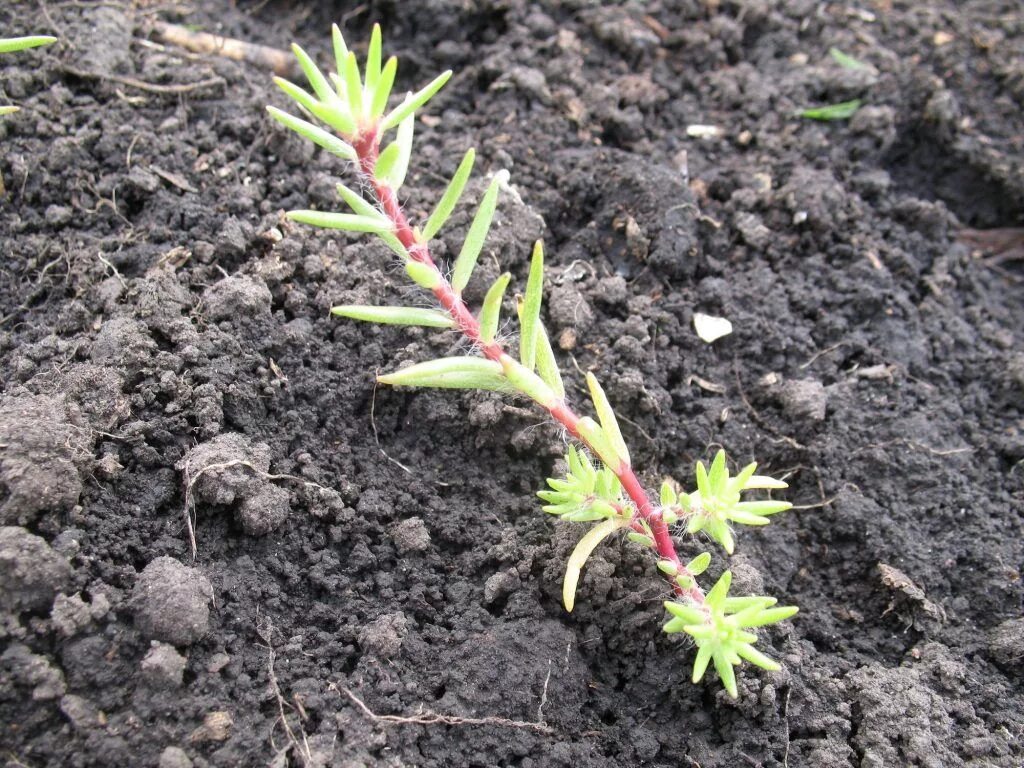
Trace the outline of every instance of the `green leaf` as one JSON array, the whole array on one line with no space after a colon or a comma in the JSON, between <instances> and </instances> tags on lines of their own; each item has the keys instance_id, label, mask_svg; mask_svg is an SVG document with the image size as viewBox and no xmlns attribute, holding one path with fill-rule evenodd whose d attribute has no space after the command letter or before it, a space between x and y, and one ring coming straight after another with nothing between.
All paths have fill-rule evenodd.
<instances>
[{"instance_id":1,"label":"green leaf","mask_svg":"<svg viewBox=\"0 0 1024 768\"><path fill-rule=\"evenodd\" d=\"M382 241L395 253L404 260L410 259L410 255L405 247L395 235L390 231L378 233Z\"/></svg>"},{"instance_id":2,"label":"green leaf","mask_svg":"<svg viewBox=\"0 0 1024 768\"><path fill-rule=\"evenodd\" d=\"M353 147L333 134L318 127L306 121L289 114L272 106L268 106L267 110L271 117L294 132L306 138L335 155L348 160L355 160L357 156Z\"/></svg>"},{"instance_id":3,"label":"green leaf","mask_svg":"<svg viewBox=\"0 0 1024 768\"><path fill-rule=\"evenodd\" d=\"M707 470L703 462L698 460L695 469L695 475L699 493L703 500L710 499L713 495L711 491Z\"/></svg>"},{"instance_id":4,"label":"green leaf","mask_svg":"<svg viewBox=\"0 0 1024 768\"><path fill-rule=\"evenodd\" d=\"M829 52L830 56L842 67L847 69L862 70L871 68L868 65L852 56L845 53L835 47L830 47Z\"/></svg>"},{"instance_id":5,"label":"green leaf","mask_svg":"<svg viewBox=\"0 0 1024 768\"><path fill-rule=\"evenodd\" d=\"M590 529L577 544L568 561L563 584L563 602L568 612L573 612L576 591L582 568L597 546L606 538L618 529L630 525L627 521L616 519L608 519Z\"/></svg>"},{"instance_id":6,"label":"green leaf","mask_svg":"<svg viewBox=\"0 0 1024 768\"><path fill-rule=\"evenodd\" d=\"M687 564L686 568L689 573L695 576L702 574L710 564L711 556L709 552L703 552L694 558Z\"/></svg>"},{"instance_id":7,"label":"green leaf","mask_svg":"<svg viewBox=\"0 0 1024 768\"><path fill-rule=\"evenodd\" d=\"M586 378L589 390L602 427L616 453L624 464L629 465L631 461L627 447L624 441L614 412L607 398L596 377L588 371Z\"/></svg>"},{"instance_id":8,"label":"green leaf","mask_svg":"<svg viewBox=\"0 0 1024 768\"><path fill-rule=\"evenodd\" d=\"M536 330L537 339L536 365L538 374L552 389L560 399L564 399L565 389L549 338L542 323L538 322Z\"/></svg>"},{"instance_id":9,"label":"green leaf","mask_svg":"<svg viewBox=\"0 0 1024 768\"><path fill-rule=\"evenodd\" d=\"M375 216L386 221L386 217L372 204L355 191L340 182L336 187L339 195L350 207L356 214L371 217Z\"/></svg>"},{"instance_id":10,"label":"green leaf","mask_svg":"<svg viewBox=\"0 0 1024 768\"><path fill-rule=\"evenodd\" d=\"M373 97L381 74L381 60L382 38L380 25L375 23L372 30L365 63L365 87L368 99Z\"/></svg>"},{"instance_id":11,"label":"green leaf","mask_svg":"<svg viewBox=\"0 0 1024 768\"><path fill-rule=\"evenodd\" d=\"M699 647L697 655L695 660L692 679L693 683L698 683L703 677L712 656L712 647L706 644Z\"/></svg>"},{"instance_id":12,"label":"green leaf","mask_svg":"<svg viewBox=\"0 0 1024 768\"><path fill-rule=\"evenodd\" d=\"M757 666L770 671L776 671L782 668L779 663L757 650L749 644L740 644L736 649L736 653L742 658Z\"/></svg>"},{"instance_id":13,"label":"green leaf","mask_svg":"<svg viewBox=\"0 0 1024 768\"><path fill-rule=\"evenodd\" d=\"M509 381L515 389L547 408L551 408L558 399L554 392L548 384L536 374L511 358L507 358L508 363L504 369Z\"/></svg>"},{"instance_id":14,"label":"green leaf","mask_svg":"<svg viewBox=\"0 0 1024 768\"><path fill-rule=\"evenodd\" d=\"M735 671L733 666L721 651L712 654L715 668L724 686L732 698L737 698L738 694L735 675Z\"/></svg>"},{"instance_id":15,"label":"green leaf","mask_svg":"<svg viewBox=\"0 0 1024 768\"><path fill-rule=\"evenodd\" d=\"M860 99L853 100L826 106L805 109L798 114L802 117L822 121L836 121L848 119L858 110L862 103Z\"/></svg>"},{"instance_id":16,"label":"green leaf","mask_svg":"<svg viewBox=\"0 0 1024 768\"><path fill-rule=\"evenodd\" d=\"M332 308L331 313L337 316L374 323L445 328L454 327L454 321L447 313L431 309L395 306L340 305Z\"/></svg>"},{"instance_id":17,"label":"green leaf","mask_svg":"<svg viewBox=\"0 0 1024 768\"><path fill-rule=\"evenodd\" d=\"M344 78L351 113L357 122L363 113L363 100L362 85L355 53L350 51L345 59L342 74Z\"/></svg>"},{"instance_id":18,"label":"green leaf","mask_svg":"<svg viewBox=\"0 0 1024 768\"><path fill-rule=\"evenodd\" d=\"M755 619L749 620L741 626L747 627L757 627L764 626L782 621L787 619L798 613L798 607L794 606L783 606L779 607L765 609L759 613Z\"/></svg>"},{"instance_id":19,"label":"green leaf","mask_svg":"<svg viewBox=\"0 0 1024 768\"><path fill-rule=\"evenodd\" d=\"M740 502L735 505L735 511L762 516L772 515L790 509L792 506L791 502L771 500L763 500L759 501L752 501Z\"/></svg>"},{"instance_id":20,"label":"green leaf","mask_svg":"<svg viewBox=\"0 0 1024 768\"><path fill-rule=\"evenodd\" d=\"M336 100L328 104L320 102L303 89L287 80L275 76L274 81L285 93L318 119L329 125L341 134L348 135L354 134L356 130L356 123L347 112L345 106L340 101Z\"/></svg>"},{"instance_id":21,"label":"green leaf","mask_svg":"<svg viewBox=\"0 0 1024 768\"><path fill-rule=\"evenodd\" d=\"M12 114L19 111L21 107L15 106L8 105L10 106L0 106L0 116Z\"/></svg>"},{"instance_id":22,"label":"green leaf","mask_svg":"<svg viewBox=\"0 0 1024 768\"><path fill-rule=\"evenodd\" d=\"M390 144L383 150L378 155L374 169L374 178L379 181L386 182L392 170L395 166L399 158L401 151L397 141Z\"/></svg>"},{"instance_id":23,"label":"green leaf","mask_svg":"<svg viewBox=\"0 0 1024 768\"><path fill-rule=\"evenodd\" d=\"M784 481L765 476L753 475L744 485L744 489L767 489L771 490L778 489L784 489L788 488L788 484Z\"/></svg>"},{"instance_id":24,"label":"green leaf","mask_svg":"<svg viewBox=\"0 0 1024 768\"><path fill-rule=\"evenodd\" d=\"M677 504L677 495L675 490L669 480L664 480L660 489L660 502L663 507L671 506Z\"/></svg>"},{"instance_id":25,"label":"green leaf","mask_svg":"<svg viewBox=\"0 0 1024 768\"><path fill-rule=\"evenodd\" d=\"M378 377L378 382L394 386L470 389L503 390L508 388L500 364L483 358L467 357L443 358L413 365L390 374Z\"/></svg>"},{"instance_id":26,"label":"green leaf","mask_svg":"<svg viewBox=\"0 0 1024 768\"><path fill-rule=\"evenodd\" d=\"M349 52L340 29L337 24L332 24L332 41L338 77L343 77L344 64Z\"/></svg>"},{"instance_id":27,"label":"green leaf","mask_svg":"<svg viewBox=\"0 0 1024 768\"><path fill-rule=\"evenodd\" d=\"M298 45L293 43L291 49L312 88L321 102L329 102L337 99L337 95L329 82L306 52Z\"/></svg>"},{"instance_id":28,"label":"green leaf","mask_svg":"<svg viewBox=\"0 0 1024 768\"><path fill-rule=\"evenodd\" d=\"M678 565L670 560L658 560L657 566L659 570L669 576L674 577L678 572Z\"/></svg>"},{"instance_id":29,"label":"green leaf","mask_svg":"<svg viewBox=\"0 0 1024 768\"><path fill-rule=\"evenodd\" d=\"M720 609L726 599L731 582L732 576L731 572L727 570L723 572L714 586L706 595L706 601L709 606L715 609Z\"/></svg>"},{"instance_id":30,"label":"green leaf","mask_svg":"<svg viewBox=\"0 0 1024 768\"><path fill-rule=\"evenodd\" d=\"M390 231L392 224L378 215L376 217L310 210L297 210L286 213L287 218L296 222L324 228L336 229L359 232L381 233Z\"/></svg>"},{"instance_id":31,"label":"green leaf","mask_svg":"<svg viewBox=\"0 0 1024 768\"><path fill-rule=\"evenodd\" d=\"M432 214L424 227L422 234L424 240L429 241L439 232L450 216L458 202L471 173L475 158L475 150L471 147L466 153L464 157Z\"/></svg>"},{"instance_id":32,"label":"green leaf","mask_svg":"<svg viewBox=\"0 0 1024 768\"><path fill-rule=\"evenodd\" d=\"M725 490L726 483L728 479L728 470L726 464L726 455L724 450L720 449L716 454L711 467L708 477L708 482L710 493L713 497L720 498Z\"/></svg>"},{"instance_id":33,"label":"green leaf","mask_svg":"<svg viewBox=\"0 0 1024 768\"><path fill-rule=\"evenodd\" d=\"M538 240L534 246L524 299L519 313L521 326L520 341L520 360L524 366L533 371L536 365L537 333L542 300L543 286L544 253L542 241Z\"/></svg>"},{"instance_id":34,"label":"green leaf","mask_svg":"<svg viewBox=\"0 0 1024 768\"><path fill-rule=\"evenodd\" d=\"M700 625L705 623L709 617L701 610L694 606L684 604L677 601L664 601L664 608L676 618L682 619L688 625Z\"/></svg>"},{"instance_id":35,"label":"green leaf","mask_svg":"<svg viewBox=\"0 0 1024 768\"><path fill-rule=\"evenodd\" d=\"M371 108L370 117L375 120L379 119L383 114L392 89L397 70L397 58L392 56L387 61L382 72L373 95Z\"/></svg>"},{"instance_id":36,"label":"green leaf","mask_svg":"<svg viewBox=\"0 0 1024 768\"><path fill-rule=\"evenodd\" d=\"M0 53L7 53L19 51L51 44L57 41L56 37L41 35L29 36L0 39Z\"/></svg>"},{"instance_id":37,"label":"green leaf","mask_svg":"<svg viewBox=\"0 0 1024 768\"><path fill-rule=\"evenodd\" d=\"M601 426L589 417L582 417L577 424L577 432L583 440L612 471L619 469L621 460Z\"/></svg>"},{"instance_id":38,"label":"green leaf","mask_svg":"<svg viewBox=\"0 0 1024 768\"><path fill-rule=\"evenodd\" d=\"M434 266L411 260L406 263L405 268L407 273L414 282L421 287L429 290L433 290L440 285L442 279L440 274Z\"/></svg>"},{"instance_id":39,"label":"green leaf","mask_svg":"<svg viewBox=\"0 0 1024 768\"><path fill-rule=\"evenodd\" d=\"M449 70L444 72L415 94L411 94L384 118L381 125L381 131L386 131L396 126L409 115L423 105L441 89L451 76L452 72Z\"/></svg>"},{"instance_id":40,"label":"green leaf","mask_svg":"<svg viewBox=\"0 0 1024 768\"><path fill-rule=\"evenodd\" d=\"M486 294L480 314L480 339L482 344L489 345L495 340L500 317L501 304L506 289L511 279L511 274L506 272L497 278L491 286Z\"/></svg>"},{"instance_id":41,"label":"green leaf","mask_svg":"<svg viewBox=\"0 0 1024 768\"><path fill-rule=\"evenodd\" d=\"M631 532L627 534L627 538L632 542L648 548L655 549L655 541L649 536L635 532Z\"/></svg>"},{"instance_id":42,"label":"green leaf","mask_svg":"<svg viewBox=\"0 0 1024 768\"><path fill-rule=\"evenodd\" d=\"M462 247L453 267L451 283L456 294L460 294L468 283L489 230L497 204L497 197L501 185L507 182L510 174L503 170L496 173L484 195L468 231Z\"/></svg>"},{"instance_id":43,"label":"green leaf","mask_svg":"<svg viewBox=\"0 0 1024 768\"><path fill-rule=\"evenodd\" d=\"M393 146L398 146L398 153L393 165L387 175L387 181L393 190L397 192L403 184L406 176L412 149L414 126L414 116L410 115L399 126Z\"/></svg>"}]
</instances>

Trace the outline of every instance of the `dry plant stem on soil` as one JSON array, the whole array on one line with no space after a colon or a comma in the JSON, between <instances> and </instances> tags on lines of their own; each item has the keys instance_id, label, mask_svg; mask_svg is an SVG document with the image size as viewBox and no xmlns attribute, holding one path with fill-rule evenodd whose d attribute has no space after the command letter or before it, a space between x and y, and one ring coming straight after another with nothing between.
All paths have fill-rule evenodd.
<instances>
[{"instance_id":1,"label":"dry plant stem on soil","mask_svg":"<svg viewBox=\"0 0 1024 768\"><path fill-rule=\"evenodd\" d=\"M469 150L423 229L410 224L397 198L412 156L415 113L448 81L448 71L388 111L387 106L398 63L394 56L382 67L380 28L374 27L362 73L337 27L332 30L337 71L326 77L298 45L292 48L313 93L278 77L275 82L308 116L328 125L332 131L273 107L267 108L274 119L335 155L351 161L369 198L340 183L337 191L353 213L291 211L290 219L315 226L376 235L403 260L409 278L433 294L443 311L407 306L380 307L351 305L333 307L332 314L363 321L459 330L472 344L478 355L454 356L421 363L377 378L380 383L403 386L490 390L526 396L537 403L584 448L568 447L565 477L548 479L549 489L537 494L547 503L542 510L571 522L595 523L580 540L568 561L563 586L563 603L571 612L581 571L590 554L605 539L623 529L630 540L654 551L677 599L664 603L670 617L663 631L690 635L698 649L692 677L699 682L711 662L732 697L738 695L734 668L744 660L773 671L779 665L752 647L758 638L750 629L775 623L796 614L796 607L775 607L776 599L765 596L729 597L731 574L727 569L707 593L696 582L712 559L707 551L685 564L679 558L669 527L681 520L690 534L705 533L732 555L734 544L731 524L759 526L791 504L770 499L740 500L743 491L783 489L786 483L756 474L753 462L731 477L724 452L720 450L709 468L697 462L695 491L681 493L670 480L663 483L658 503L654 503L637 478L613 408L594 374L585 374L597 419L578 415L565 400L565 386L541 318L544 254L540 241L534 247L525 293L516 301L520 324L518 360L496 338L503 299L512 275L505 273L494 282L476 316L462 298L491 225L500 191L509 181L506 170L495 173L476 212L448 278L433 260L429 245L458 204L473 167L475 152ZM386 135L394 129L396 139L382 148Z\"/></svg>"}]
</instances>

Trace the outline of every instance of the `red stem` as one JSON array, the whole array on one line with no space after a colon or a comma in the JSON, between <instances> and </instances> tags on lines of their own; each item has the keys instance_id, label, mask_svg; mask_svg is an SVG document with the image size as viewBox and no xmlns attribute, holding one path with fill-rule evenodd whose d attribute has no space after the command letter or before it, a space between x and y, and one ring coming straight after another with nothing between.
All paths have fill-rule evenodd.
<instances>
[{"instance_id":1,"label":"red stem","mask_svg":"<svg viewBox=\"0 0 1024 768\"><path fill-rule=\"evenodd\" d=\"M356 151L360 171L373 188L376 197L384 213L393 225L395 235L409 253L411 259L434 268L440 279L433 293L444 309L448 312L464 335L472 341L488 359L499 362L506 353L497 341L486 344L481 342L479 322L432 260L427 243L421 242L407 220L394 191L386 182L376 179L374 172L379 150L379 132L369 129L352 144ZM679 573L691 576L691 587L684 590L672 576L668 578L677 596L686 596L698 604L704 604L704 593L680 560L661 511L653 505L630 465L622 461L618 467L609 467L616 475L635 506L637 516L647 523L653 535L657 551L661 558L676 565ZM560 401L547 409L552 419L563 426L573 437L596 453L591 445L578 433L577 426L580 419L564 401Z\"/></svg>"}]
</instances>

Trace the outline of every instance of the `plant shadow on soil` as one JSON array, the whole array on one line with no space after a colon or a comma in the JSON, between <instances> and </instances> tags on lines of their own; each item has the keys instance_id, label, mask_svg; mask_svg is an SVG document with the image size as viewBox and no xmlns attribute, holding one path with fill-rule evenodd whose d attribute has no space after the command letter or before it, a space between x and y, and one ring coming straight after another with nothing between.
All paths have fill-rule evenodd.
<instances>
[{"instance_id":1,"label":"plant shadow on soil","mask_svg":"<svg viewBox=\"0 0 1024 768\"><path fill-rule=\"evenodd\" d=\"M0 444L0 753L16 766L785 766L1019 766L1024 758L1022 650L1024 320L1019 260L994 260L956 241L960 228L1024 228L1022 132L1024 13L1012 2L837 5L784 0L753 2L385 1L378 3L51 4L44 15L0 8L4 30L57 34L57 46L2 58L0 84L23 111L0 124L2 266ZM378 19L407 89L449 66L458 73L422 119L405 203L414 219L430 209L467 146L478 147L480 170L510 169L519 196L506 196L468 297L478 303L499 262L522 282L532 239L545 236L551 261L545 316L565 371L595 370L624 418L635 461L650 487L725 446L733 460L787 476L796 510L737 538L735 592L765 592L802 608L796 619L762 634L765 649L785 664L777 674L744 669L736 702L715 683L689 684L692 649L660 632L665 588L649 555L619 541L604 545L587 566L572 616L558 602L565 559L581 529L544 518L533 495L565 448L562 434L494 395L374 390L372 373L460 348L451 335L340 323L326 312L335 303L392 301L409 295L384 251L366 241L287 225L282 210L333 206L342 164L273 126L262 108L283 102L260 67L188 53L150 40L156 18L279 48L296 39L326 64L329 23L340 20L357 51ZM852 98L865 103L849 121L817 124L794 117L798 109ZM735 334L707 346L692 331L695 310L729 317ZM345 691L376 713L522 721L399 723L375 721ZM442 256L457 248L472 213L461 208L437 247ZM870 66L845 70L827 55L833 45ZM720 137L688 138L689 124L719 125ZM572 374L571 395L582 401L582 378Z\"/></svg>"}]
</instances>

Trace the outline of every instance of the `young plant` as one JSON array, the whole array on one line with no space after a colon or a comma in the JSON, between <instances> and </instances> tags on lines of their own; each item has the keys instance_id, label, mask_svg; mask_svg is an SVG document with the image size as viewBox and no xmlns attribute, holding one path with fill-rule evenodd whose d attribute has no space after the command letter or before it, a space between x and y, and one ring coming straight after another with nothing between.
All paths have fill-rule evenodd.
<instances>
[{"instance_id":1,"label":"young plant","mask_svg":"<svg viewBox=\"0 0 1024 768\"><path fill-rule=\"evenodd\" d=\"M753 648L758 636L749 630L780 621L797 613L796 607L776 607L774 597L729 597L730 571L725 571L707 594L697 582L712 558L706 552L684 564L679 557L670 527L681 522L692 535L702 531L732 554L734 541L730 524L765 525L771 515L791 507L788 502L740 499L746 490L786 488L785 482L755 475L754 463L730 478L724 451L719 451L710 468L696 464L696 491L681 495L666 481L658 503L651 500L636 474L615 413L596 377L588 372L586 379L596 418L578 415L570 406L549 337L541 319L544 258L542 243L535 243L524 295L516 304L520 328L517 357L496 337L510 274L503 274L491 285L476 315L461 298L491 226L499 195L510 178L505 170L494 172L447 279L431 256L430 244L458 204L475 162L470 148L429 218L420 226L411 225L397 199L412 155L415 114L452 76L447 71L391 108L388 104L398 64L394 56L382 64L380 26L374 26L362 72L336 25L332 30L337 71L324 75L302 48L292 46L311 91L277 77L275 82L299 106L304 118L268 106L271 117L335 155L352 162L360 191L339 183L338 193L351 212L291 211L290 220L315 226L377 235L402 261L409 278L435 298L439 310L404 306L337 306L334 315L362 321L458 330L472 343L473 353L424 362L378 377L379 382L395 386L493 390L532 399L579 444L568 447L565 476L547 480L550 489L539 492L546 512L571 522L591 525L569 558L563 585L564 607L572 611L581 570L596 546L618 531L626 531L630 540L653 551L676 596L664 605L670 617L663 631L690 635L698 649L693 671L694 683L700 680L711 661L730 695L737 696L734 668L744 660L773 671L779 665Z\"/></svg>"}]
</instances>

